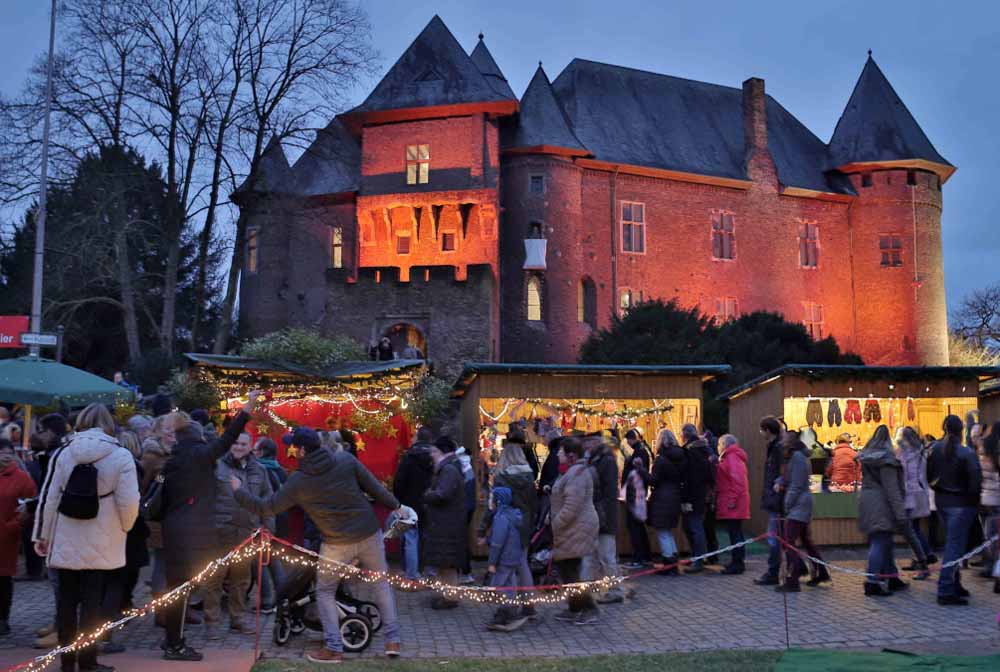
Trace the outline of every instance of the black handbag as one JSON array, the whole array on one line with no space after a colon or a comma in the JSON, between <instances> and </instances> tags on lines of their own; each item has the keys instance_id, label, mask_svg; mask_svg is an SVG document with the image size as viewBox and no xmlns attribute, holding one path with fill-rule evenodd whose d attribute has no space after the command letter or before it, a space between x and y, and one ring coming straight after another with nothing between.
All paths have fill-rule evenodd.
<instances>
[{"instance_id":1,"label":"black handbag","mask_svg":"<svg viewBox=\"0 0 1000 672\"><path fill-rule=\"evenodd\" d=\"M140 503L140 513L146 522L161 522L164 514L164 477L161 471L150 485Z\"/></svg>"}]
</instances>

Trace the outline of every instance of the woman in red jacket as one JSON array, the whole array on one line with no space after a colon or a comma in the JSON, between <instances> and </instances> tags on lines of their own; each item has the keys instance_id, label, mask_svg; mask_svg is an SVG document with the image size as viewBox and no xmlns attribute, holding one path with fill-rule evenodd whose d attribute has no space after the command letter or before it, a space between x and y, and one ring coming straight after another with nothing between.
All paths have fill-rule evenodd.
<instances>
[{"instance_id":1,"label":"woman in red jacket","mask_svg":"<svg viewBox=\"0 0 1000 672\"><path fill-rule=\"evenodd\" d=\"M736 437L728 433L719 439L721 453L717 471L716 502L716 518L725 524L731 545L741 543L745 540L742 528L743 521L750 519L749 486L746 454L739 446ZM745 546L732 550L730 562L723 570L723 574L742 574L744 570Z\"/></svg>"},{"instance_id":2,"label":"woman in red jacket","mask_svg":"<svg viewBox=\"0 0 1000 672\"><path fill-rule=\"evenodd\" d=\"M13 576L16 572L18 551L21 537L21 515L18 509L20 500L33 498L36 494L36 487L32 478L19 466L11 442L6 439L0 439L0 636L10 635L9 618L13 595Z\"/></svg>"}]
</instances>

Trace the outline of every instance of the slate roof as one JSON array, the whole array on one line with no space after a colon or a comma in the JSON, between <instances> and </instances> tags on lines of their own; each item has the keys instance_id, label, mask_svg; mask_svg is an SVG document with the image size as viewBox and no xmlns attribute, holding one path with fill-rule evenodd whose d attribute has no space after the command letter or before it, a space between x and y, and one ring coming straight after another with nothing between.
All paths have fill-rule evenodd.
<instances>
[{"instance_id":1,"label":"slate roof","mask_svg":"<svg viewBox=\"0 0 1000 672\"><path fill-rule=\"evenodd\" d=\"M439 17L435 15L428 24L387 73L364 102L347 114L385 110L511 100L509 96L497 92L490 84Z\"/></svg>"},{"instance_id":2,"label":"slate roof","mask_svg":"<svg viewBox=\"0 0 1000 672\"><path fill-rule=\"evenodd\" d=\"M258 193L288 193L292 191L294 186L294 180L289 163L277 136L272 136L262 153L257 169L257 177L253 190ZM236 195L250 192L250 176L234 191Z\"/></svg>"},{"instance_id":3,"label":"slate roof","mask_svg":"<svg viewBox=\"0 0 1000 672\"><path fill-rule=\"evenodd\" d=\"M952 165L938 153L874 60L870 54L831 139L829 149L833 166L840 166L851 163L917 159L921 159L948 166Z\"/></svg>"},{"instance_id":4,"label":"slate roof","mask_svg":"<svg viewBox=\"0 0 1000 672\"><path fill-rule=\"evenodd\" d=\"M544 145L566 148L588 152L570 128L564 110L554 94L550 81L540 64L520 101L519 116L510 138L504 145L511 147L534 147Z\"/></svg>"},{"instance_id":5,"label":"slate roof","mask_svg":"<svg viewBox=\"0 0 1000 672\"><path fill-rule=\"evenodd\" d=\"M360 148L358 142L344 127L338 119L334 119L326 128L317 131L316 138L297 161L292 169L295 182L295 193L304 196L314 196L354 191L359 188L360 176Z\"/></svg>"},{"instance_id":6,"label":"slate roof","mask_svg":"<svg viewBox=\"0 0 1000 672\"><path fill-rule=\"evenodd\" d=\"M553 83L553 90L562 104L576 137L598 160L726 178L746 179L741 89L696 81L575 58ZM779 181L784 185L823 191L843 192L847 187L841 178L827 179L828 161L823 143L769 96L767 102L769 147L778 170Z\"/></svg>"},{"instance_id":7,"label":"slate roof","mask_svg":"<svg viewBox=\"0 0 1000 672\"><path fill-rule=\"evenodd\" d=\"M492 55L486 46L482 34L480 34L478 43L471 53L470 58L493 90L498 94L508 99L516 100L516 96Z\"/></svg>"}]
</instances>

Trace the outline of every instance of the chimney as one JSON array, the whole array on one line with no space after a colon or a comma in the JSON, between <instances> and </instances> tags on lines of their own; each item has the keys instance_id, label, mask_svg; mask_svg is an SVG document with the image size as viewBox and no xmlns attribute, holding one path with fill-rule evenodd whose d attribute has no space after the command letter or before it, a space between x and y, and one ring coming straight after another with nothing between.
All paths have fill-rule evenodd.
<instances>
[{"instance_id":1,"label":"chimney","mask_svg":"<svg viewBox=\"0 0 1000 672\"><path fill-rule=\"evenodd\" d=\"M750 78L743 82L742 89L742 105L746 156L748 160L758 149L766 152L768 143L764 80L759 78Z\"/></svg>"}]
</instances>

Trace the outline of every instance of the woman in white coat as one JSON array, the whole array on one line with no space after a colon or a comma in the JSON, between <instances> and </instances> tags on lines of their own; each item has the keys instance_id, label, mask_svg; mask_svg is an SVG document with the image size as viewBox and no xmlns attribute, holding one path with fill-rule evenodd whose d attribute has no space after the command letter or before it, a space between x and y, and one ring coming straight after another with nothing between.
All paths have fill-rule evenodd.
<instances>
[{"instance_id":1,"label":"woman in white coat","mask_svg":"<svg viewBox=\"0 0 1000 672\"><path fill-rule=\"evenodd\" d=\"M91 631L101 624L101 606L104 583L107 573L125 565L126 536L137 518L140 498L133 456L115 440L115 424L108 410L101 404L90 404L78 417L72 437L50 460L47 475L40 494L33 537L37 554L48 557L48 566L58 572L56 616L59 645L64 646L73 642L79 633ZM70 477L77 465L92 465L96 470L98 505L96 517L84 519L67 516L59 510ZM90 647L62 655L62 669L67 672L79 665L80 672L110 672L114 669L97 663L97 647Z\"/></svg>"}]
</instances>

